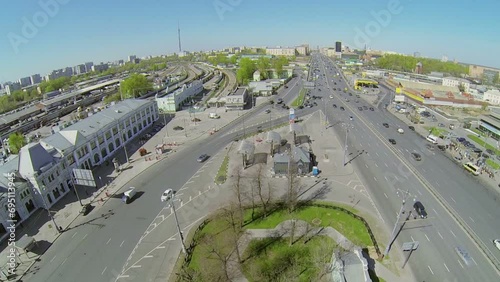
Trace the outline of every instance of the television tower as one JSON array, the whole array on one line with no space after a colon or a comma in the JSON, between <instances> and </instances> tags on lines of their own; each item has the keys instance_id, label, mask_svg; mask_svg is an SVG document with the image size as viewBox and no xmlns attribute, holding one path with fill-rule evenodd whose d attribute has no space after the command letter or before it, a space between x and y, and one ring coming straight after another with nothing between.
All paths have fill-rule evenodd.
<instances>
[{"instance_id":1,"label":"television tower","mask_svg":"<svg viewBox=\"0 0 500 282\"><path fill-rule=\"evenodd\" d=\"M179 21L178 24L178 41L179 49L179 53L182 52L181 45L181 37L180 32Z\"/></svg>"}]
</instances>

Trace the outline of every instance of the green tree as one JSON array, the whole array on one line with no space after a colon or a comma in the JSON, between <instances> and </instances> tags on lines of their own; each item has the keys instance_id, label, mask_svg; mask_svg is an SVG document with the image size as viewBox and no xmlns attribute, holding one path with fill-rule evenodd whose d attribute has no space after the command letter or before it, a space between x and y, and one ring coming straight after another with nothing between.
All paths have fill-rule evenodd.
<instances>
[{"instance_id":1,"label":"green tree","mask_svg":"<svg viewBox=\"0 0 500 282\"><path fill-rule=\"evenodd\" d=\"M277 77L277 78L281 78L283 74L283 67L287 65L288 65L288 58L284 56L278 56L273 59L272 66L276 73Z\"/></svg>"},{"instance_id":2,"label":"green tree","mask_svg":"<svg viewBox=\"0 0 500 282\"><path fill-rule=\"evenodd\" d=\"M271 62L269 58L263 57L261 57L257 60L256 65L256 66L260 73L261 77L261 79L267 79L268 77L268 71L271 67Z\"/></svg>"},{"instance_id":3,"label":"green tree","mask_svg":"<svg viewBox=\"0 0 500 282\"><path fill-rule=\"evenodd\" d=\"M9 145L10 150L13 154L17 154L20 150L22 147L26 145L26 141L25 137L21 134L16 132L9 135L8 143Z\"/></svg>"},{"instance_id":4,"label":"green tree","mask_svg":"<svg viewBox=\"0 0 500 282\"><path fill-rule=\"evenodd\" d=\"M493 82L493 84L497 85L500 84L500 72L497 72L494 77Z\"/></svg>"},{"instance_id":5,"label":"green tree","mask_svg":"<svg viewBox=\"0 0 500 282\"><path fill-rule=\"evenodd\" d=\"M120 90L122 94L124 99L128 98L132 98L139 97L153 90L153 86L151 82L147 80L146 76L139 74L132 74L130 77L124 80L120 84Z\"/></svg>"},{"instance_id":6,"label":"green tree","mask_svg":"<svg viewBox=\"0 0 500 282\"><path fill-rule=\"evenodd\" d=\"M242 58L239 63L239 68L237 72L237 80L240 85L247 85L250 80L253 76L253 74L256 70L256 67L255 62L248 58Z\"/></svg>"}]
</instances>

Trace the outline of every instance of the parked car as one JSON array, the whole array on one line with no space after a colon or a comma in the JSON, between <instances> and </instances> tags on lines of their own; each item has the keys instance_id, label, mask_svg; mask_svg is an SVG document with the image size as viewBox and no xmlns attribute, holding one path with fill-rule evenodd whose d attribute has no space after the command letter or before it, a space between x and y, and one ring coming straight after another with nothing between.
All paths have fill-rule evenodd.
<instances>
[{"instance_id":1,"label":"parked car","mask_svg":"<svg viewBox=\"0 0 500 282\"><path fill-rule=\"evenodd\" d=\"M267 114L268 114L272 111L269 109L268 109L264 112Z\"/></svg>"},{"instance_id":2,"label":"parked car","mask_svg":"<svg viewBox=\"0 0 500 282\"><path fill-rule=\"evenodd\" d=\"M80 214L82 214L84 216L88 214L91 210L92 209L92 205L90 204L85 204L82 208L80 212Z\"/></svg>"},{"instance_id":3,"label":"parked car","mask_svg":"<svg viewBox=\"0 0 500 282\"><path fill-rule=\"evenodd\" d=\"M372 107L368 108L371 110L369 111L374 111L374 108Z\"/></svg>"},{"instance_id":4,"label":"parked car","mask_svg":"<svg viewBox=\"0 0 500 282\"><path fill-rule=\"evenodd\" d=\"M446 126L442 123L439 123L438 126L440 127L444 127Z\"/></svg>"},{"instance_id":5,"label":"parked car","mask_svg":"<svg viewBox=\"0 0 500 282\"><path fill-rule=\"evenodd\" d=\"M368 107L367 106L363 106L363 107L364 110L368 110Z\"/></svg>"},{"instance_id":6,"label":"parked car","mask_svg":"<svg viewBox=\"0 0 500 282\"><path fill-rule=\"evenodd\" d=\"M412 153L411 154L414 160L415 159L417 161L421 161L421 155L417 153L414 152Z\"/></svg>"},{"instance_id":7,"label":"parked car","mask_svg":"<svg viewBox=\"0 0 500 282\"><path fill-rule=\"evenodd\" d=\"M493 239L493 243L498 250L500 250L500 239L495 239L494 241Z\"/></svg>"},{"instance_id":8,"label":"parked car","mask_svg":"<svg viewBox=\"0 0 500 282\"><path fill-rule=\"evenodd\" d=\"M358 107L358 110L361 111L364 109L362 107Z\"/></svg>"},{"instance_id":9,"label":"parked car","mask_svg":"<svg viewBox=\"0 0 500 282\"><path fill-rule=\"evenodd\" d=\"M414 209L417 215L422 218L427 218L427 213L424 206L423 205L420 201L416 201L413 206ZM416 215L414 218L416 219Z\"/></svg>"},{"instance_id":10,"label":"parked car","mask_svg":"<svg viewBox=\"0 0 500 282\"><path fill-rule=\"evenodd\" d=\"M400 127L397 131L399 132L397 133L403 134L404 132L405 131L401 128Z\"/></svg>"},{"instance_id":11,"label":"parked car","mask_svg":"<svg viewBox=\"0 0 500 282\"><path fill-rule=\"evenodd\" d=\"M161 202L163 202L167 201L171 198L173 194L173 190L171 189L166 189L162 194L161 198Z\"/></svg>"},{"instance_id":12,"label":"parked car","mask_svg":"<svg viewBox=\"0 0 500 282\"><path fill-rule=\"evenodd\" d=\"M203 154L199 156L197 160L197 161L201 163L202 162L206 161L209 157L207 154Z\"/></svg>"},{"instance_id":13,"label":"parked car","mask_svg":"<svg viewBox=\"0 0 500 282\"><path fill-rule=\"evenodd\" d=\"M337 105L335 104L333 104L333 108L337 108Z\"/></svg>"},{"instance_id":14,"label":"parked car","mask_svg":"<svg viewBox=\"0 0 500 282\"><path fill-rule=\"evenodd\" d=\"M384 127L389 128L389 124L387 123L383 123L383 125Z\"/></svg>"},{"instance_id":15,"label":"parked car","mask_svg":"<svg viewBox=\"0 0 500 282\"><path fill-rule=\"evenodd\" d=\"M410 130L415 131L415 127L413 126L409 126L409 128Z\"/></svg>"},{"instance_id":16,"label":"parked car","mask_svg":"<svg viewBox=\"0 0 500 282\"><path fill-rule=\"evenodd\" d=\"M491 149L486 149L486 152L491 155L495 155L495 152Z\"/></svg>"},{"instance_id":17,"label":"parked car","mask_svg":"<svg viewBox=\"0 0 500 282\"><path fill-rule=\"evenodd\" d=\"M345 108L341 106L340 109L340 110L345 111Z\"/></svg>"},{"instance_id":18,"label":"parked car","mask_svg":"<svg viewBox=\"0 0 500 282\"><path fill-rule=\"evenodd\" d=\"M390 138L390 139L387 140L392 144L395 145L396 143L395 139Z\"/></svg>"}]
</instances>

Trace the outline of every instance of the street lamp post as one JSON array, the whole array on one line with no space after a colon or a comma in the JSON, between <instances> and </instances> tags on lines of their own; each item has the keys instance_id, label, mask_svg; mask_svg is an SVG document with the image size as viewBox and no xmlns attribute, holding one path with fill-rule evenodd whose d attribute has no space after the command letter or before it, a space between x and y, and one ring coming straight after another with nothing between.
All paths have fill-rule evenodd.
<instances>
[{"instance_id":1,"label":"street lamp post","mask_svg":"<svg viewBox=\"0 0 500 282\"><path fill-rule=\"evenodd\" d=\"M175 192L174 192L171 199L171 205L176 223L177 230L179 235L182 246L182 250L185 255L187 253L183 235L182 231L181 231L178 219L176 212L175 203L174 203L176 199L175 198Z\"/></svg>"},{"instance_id":2,"label":"street lamp post","mask_svg":"<svg viewBox=\"0 0 500 282\"><path fill-rule=\"evenodd\" d=\"M387 256L390 250L392 244L395 240L397 235L397 227L399 226L399 222L402 214L404 214L404 212L405 204L409 194L409 190L407 190L404 195L402 200L402 204L398 214L397 217L391 236L390 240L387 245L383 255L383 257Z\"/></svg>"},{"instance_id":3,"label":"street lamp post","mask_svg":"<svg viewBox=\"0 0 500 282\"><path fill-rule=\"evenodd\" d=\"M40 196L41 198L45 208L47 210L48 214L52 221L58 233L62 233L62 229L57 225L53 216L51 213L45 200L44 197L41 192L39 194L38 192L35 188L32 188L34 193L36 194L37 192ZM45 190L45 186L42 186L42 189Z\"/></svg>"},{"instance_id":4,"label":"street lamp post","mask_svg":"<svg viewBox=\"0 0 500 282\"><path fill-rule=\"evenodd\" d=\"M350 127L352 130L353 126L351 124L343 123L342 122L342 126L346 129L346 134L344 150L343 165L344 166L346 165L346 161L348 149L348 135Z\"/></svg>"}]
</instances>

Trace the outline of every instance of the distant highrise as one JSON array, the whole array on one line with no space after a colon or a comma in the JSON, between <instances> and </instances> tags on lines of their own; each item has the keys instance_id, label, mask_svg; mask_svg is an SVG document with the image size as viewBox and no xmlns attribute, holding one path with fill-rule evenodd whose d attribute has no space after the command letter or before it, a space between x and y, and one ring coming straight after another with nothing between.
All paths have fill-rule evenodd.
<instances>
[{"instance_id":1,"label":"distant highrise","mask_svg":"<svg viewBox=\"0 0 500 282\"><path fill-rule=\"evenodd\" d=\"M128 57L128 62L130 62L135 63L136 57L135 55L131 55L129 56Z\"/></svg>"},{"instance_id":2,"label":"distant highrise","mask_svg":"<svg viewBox=\"0 0 500 282\"><path fill-rule=\"evenodd\" d=\"M87 62L83 65L85 65L85 68L86 72L90 72L92 70L93 62Z\"/></svg>"},{"instance_id":3,"label":"distant highrise","mask_svg":"<svg viewBox=\"0 0 500 282\"><path fill-rule=\"evenodd\" d=\"M30 76L30 80L32 85L36 84L41 83L42 80L40 74L35 74Z\"/></svg>"},{"instance_id":4,"label":"distant highrise","mask_svg":"<svg viewBox=\"0 0 500 282\"><path fill-rule=\"evenodd\" d=\"M341 53L342 51L342 43L338 41L335 43L335 50L337 53Z\"/></svg>"},{"instance_id":5,"label":"distant highrise","mask_svg":"<svg viewBox=\"0 0 500 282\"><path fill-rule=\"evenodd\" d=\"M21 87L25 87L30 85L31 84L31 80L30 77L22 77L24 78L20 78L19 81L18 81L21 86Z\"/></svg>"}]
</instances>

